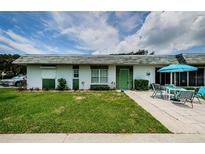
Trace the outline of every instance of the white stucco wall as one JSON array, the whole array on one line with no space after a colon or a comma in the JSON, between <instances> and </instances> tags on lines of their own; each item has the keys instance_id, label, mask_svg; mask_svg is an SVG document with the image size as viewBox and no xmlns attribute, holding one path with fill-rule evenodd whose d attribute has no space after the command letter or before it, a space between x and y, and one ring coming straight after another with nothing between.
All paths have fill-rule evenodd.
<instances>
[{"instance_id":1,"label":"white stucco wall","mask_svg":"<svg viewBox=\"0 0 205 154\"><path fill-rule=\"evenodd\" d=\"M91 72L90 65L80 65L79 68L79 88L82 89L90 89L91 81ZM116 83L116 66L112 65L111 64L108 68L108 85L114 88ZM84 85L82 84L84 81ZM114 82L114 86L113 84Z\"/></svg>"},{"instance_id":2,"label":"white stucco wall","mask_svg":"<svg viewBox=\"0 0 205 154\"><path fill-rule=\"evenodd\" d=\"M91 81L91 70L89 65L80 65L79 68L79 89L90 89Z\"/></svg>"},{"instance_id":3,"label":"white stucco wall","mask_svg":"<svg viewBox=\"0 0 205 154\"><path fill-rule=\"evenodd\" d=\"M41 68L40 65L28 65L27 68L27 88L38 88L42 89L42 79L45 78L55 78L56 86L56 88L58 84L57 79L61 78L65 78L67 82L68 87L72 89L72 84L73 74L72 65L57 65L56 68L48 69Z\"/></svg>"},{"instance_id":4,"label":"white stucco wall","mask_svg":"<svg viewBox=\"0 0 205 154\"><path fill-rule=\"evenodd\" d=\"M71 89L73 88L73 72L72 65L57 65L56 68L48 69L41 68L40 65L28 65L27 68L27 80L28 88L38 88L42 89L42 80L45 75L47 79L48 78L55 78L56 86L57 87L59 78L63 78L66 79L68 87ZM79 68L79 89L90 89L91 81L91 72L90 65L80 65ZM111 64L108 68L108 85L112 88L114 88L116 85L116 66L112 65ZM82 84L84 81L84 85ZM50 74L49 72L50 70Z\"/></svg>"},{"instance_id":5,"label":"white stucco wall","mask_svg":"<svg viewBox=\"0 0 205 154\"><path fill-rule=\"evenodd\" d=\"M112 65L109 65L108 70L108 83L111 88L115 88L116 86L116 66Z\"/></svg>"},{"instance_id":6,"label":"white stucco wall","mask_svg":"<svg viewBox=\"0 0 205 154\"><path fill-rule=\"evenodd\" d=\"M40 66L38 65L28 65L27 68L27 88L40 88L40 89L42 88L42 84L41 73Z\"/></svg>"},{"instance_id":7,"label":"white stucco wall","mask_svg":"<svg viewBox=\"0 0 205 154\"><path fill-rule=\"evenodd\" d=\"M140 66L136 65L134 66L133 67L133 76L134 80L137 79L144 79L149 80L149 84L154 83L155 83L155 67L153 66ZM151 73L150 74L148 77L147 73Z\"/></svg>"},{"instance_id":8,"label":"white stucco wall","mask_svg":"<svg viewBox=\"0 0 205 154\"><path fill-rule=\"evenodd\" d=\"M56 69L56 88L58 84L58 81L57 81L59 78L63 78L66 79L68 88L72 89L73 85L72 83L73 81L73 72L72 65L57 65Z\"/></svg>"}]
</instances>

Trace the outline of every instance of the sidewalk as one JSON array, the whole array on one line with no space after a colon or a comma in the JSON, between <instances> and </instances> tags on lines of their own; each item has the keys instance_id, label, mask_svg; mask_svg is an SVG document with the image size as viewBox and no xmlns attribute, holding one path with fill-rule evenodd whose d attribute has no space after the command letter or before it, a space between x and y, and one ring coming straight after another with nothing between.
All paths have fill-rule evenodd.
<instances>
[{"instance_id":1,"label":"sidewalk","mask_svg":"<svg viewBox=\"0 0 205 154\"><path fill-rule=\"evenodd\" d=\"M200 143L205 142L205 135L199 134L10 134L6 135L1 133L0 138L0 143L151 143L181 143Z\"/></svg>"}]
</instances>

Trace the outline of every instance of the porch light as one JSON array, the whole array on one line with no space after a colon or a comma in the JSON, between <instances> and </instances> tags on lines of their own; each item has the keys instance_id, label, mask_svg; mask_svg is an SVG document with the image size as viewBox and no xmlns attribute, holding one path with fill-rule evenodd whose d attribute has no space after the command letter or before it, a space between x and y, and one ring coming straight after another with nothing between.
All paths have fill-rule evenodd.
<instances>
[{"instance_id":1,"label":"porch light","mask_svg":"<svg viewBox=\"0 0 205 154\"><path fill-rule=\"evenodd\" d=\"M146 75L149 76L152 74L149 72L147 72Z\"/></svg>"}]
</instances>

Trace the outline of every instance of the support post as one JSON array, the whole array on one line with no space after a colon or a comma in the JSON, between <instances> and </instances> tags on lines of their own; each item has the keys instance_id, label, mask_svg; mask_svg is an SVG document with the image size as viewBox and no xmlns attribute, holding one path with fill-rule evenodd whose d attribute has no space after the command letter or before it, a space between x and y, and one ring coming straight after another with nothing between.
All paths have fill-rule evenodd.
<instances>
[{"instance_id":1,"label":"support post","mask_svg":"<svg viewBox=\"0 0 205 154\"><path fill-rule=\"evenodd\" d=\"M189 72L187 72L187 86L189 86Z\"/></svg>"},{"instance_id":2,"label":"support post","mask_svg":"<svg viewBox=\"0 0 205 154\"><path fill-rule=\"evenodd\" d=\"M161 84L161 71L160 73L160 86Z\"/></svg>"},{"instance_id":3,"label":"support post","mask_svg":"<svg viewBox=\"0 0 205 154\"><path fill-rule=\"evenodd\" d=\"M172 71L170 74L170 84L172 84Z\"/></svg>"},{"instance_id":4,"label":"support post","mask_svg":"<svg viewBox=\"0 0 205 154\"><path fill-rule=\"evenodd\" d=\"M205 85L205 67L204 69L204 87Z\"/></svg>"}]
</instances>

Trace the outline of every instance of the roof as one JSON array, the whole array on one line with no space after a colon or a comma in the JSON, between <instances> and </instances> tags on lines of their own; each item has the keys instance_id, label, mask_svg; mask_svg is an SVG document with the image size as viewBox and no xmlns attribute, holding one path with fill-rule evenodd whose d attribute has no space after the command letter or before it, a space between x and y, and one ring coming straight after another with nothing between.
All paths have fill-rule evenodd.
<instances>
[{"instance_id":1,"label":"roof","mask_svg":"<svg viewBox=\"0 0 205 154\"><path fill-rule=\"evenodd\" d=\"M77 64L104 65L110 64L123 65L142 65L140 64L147 65L163 65L175 63L178 63L178 61L174 55L160 55L162 56L156 55L24 55L19 58L12 63L17 64Z\"/></svg>"},{"instance_id":2,"label":"roof","mask_svg":"<svg viewBox=\"0 0 205 154\"><path fill-rule=\"evenodd\" d=\"M187 64L198 65L204 65L205 63L205 54L183 54L183 56Z\"/></svg>"},{"instance_id":3,"label":"roof","mask_svg":"<svg viewBox=\"0 0 205 154\"><path fill-rule=\"evenodd\" d=\"M109 64L124 65L164 65L181 63L185 63L195 65L204 65L205 63L205 54L200 53L202 54L189 54L169 55L26 55L22 56L13 62L15 64L76 64L105 65Z\"/></svg>"}]
</instances>

